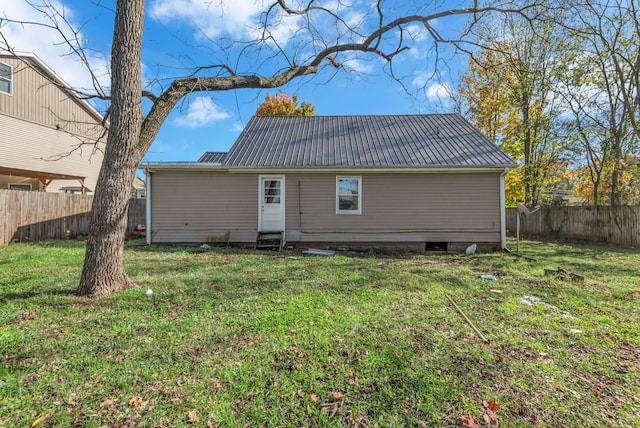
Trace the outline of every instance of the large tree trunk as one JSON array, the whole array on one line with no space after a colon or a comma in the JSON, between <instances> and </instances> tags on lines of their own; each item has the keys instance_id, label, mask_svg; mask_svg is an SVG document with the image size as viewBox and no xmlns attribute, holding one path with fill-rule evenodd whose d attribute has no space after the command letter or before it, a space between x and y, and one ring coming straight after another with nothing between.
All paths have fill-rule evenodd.
<instances>
[{"instance_id":1,"label":"large tree trunk","mask_svg":"<svg viewBox=\"0 0 640 428\"><path fill-rule=\"evenodd\" d=\"M83 270L77 294L85 296L96 297L106 296L133 285L125 273L123 260L124 238L127 222L128 201L137 166L141 156L138 146L143 116L141 106L141 53L145 0L117 0L111 64L111 79L112 83L109 133L103 162L96 186L91 215L91 221Z\"/></svg>"}]
</instances>

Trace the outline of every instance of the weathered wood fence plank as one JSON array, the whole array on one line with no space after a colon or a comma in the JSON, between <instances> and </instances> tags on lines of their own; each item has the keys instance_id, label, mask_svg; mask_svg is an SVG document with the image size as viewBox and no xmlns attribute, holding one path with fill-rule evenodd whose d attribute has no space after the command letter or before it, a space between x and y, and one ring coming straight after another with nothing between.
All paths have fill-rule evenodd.
<instances>
[{"instance_id":1,"label":"weathered wood fence plank","mask_svg":"<svg viewBox=\"0 0 640 428\"><path fill-rule=\"evenodd\" d=\"M0 190L0 246L5 246L14 241L38 241L44 239L59 239L72 238L88 234L89 222L89 217L93 196L85 195L7 190ZM127 231L133 231L137 224L146 224L146 199L130 199Z\"/></svg>"},{"instance_id":2,"label":"weathered wood fence plank","mask_svg":"<svg viewBox=\"0 0 640 428\"><path fill-rule=\"evenodd\" d=\"M599 242L606 242L631 247L640 246L640 206L618 206L580 207L544 207L528 217L521 217L520 234L543 236L553 238L561 238ZM507 209L506 217L508 230L511 235L516 235L516 223L517 209Z\"/></svg>"}]
</instances>

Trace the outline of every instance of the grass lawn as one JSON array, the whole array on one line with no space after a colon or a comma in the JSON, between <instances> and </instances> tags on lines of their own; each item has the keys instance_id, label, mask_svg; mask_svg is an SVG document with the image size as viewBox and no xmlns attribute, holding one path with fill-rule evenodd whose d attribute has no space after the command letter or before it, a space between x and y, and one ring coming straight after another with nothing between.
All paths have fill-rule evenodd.
<instances>
[{"instance_id":1,"label":"grass lawn","mask_svg":"<svg viewBox=\"0 0 640 428\"><path fill-rule=\"evenodd\" d=\"M317 426L325 427L488 426L497 420L501 426L599 427L640 425L640 251L604 247L523 241L520 252L535 259L531 261L501 253L472 255L406 255L396 257L342 254L330 257L213 248L197 255L196 249L132 246L124 251L128 273L140 287L95 302L74 296L84 254L83 242L50 241L38 244L16 244L0 249L0 427L97 426L130 427L198 426L202 427ZM450 295L489 341L484 343L446 297ZM584 276L582 283L543 271L560 267ZM480 275L494 275L495 281L481 279Z\"/></svg>"}]
</instances>

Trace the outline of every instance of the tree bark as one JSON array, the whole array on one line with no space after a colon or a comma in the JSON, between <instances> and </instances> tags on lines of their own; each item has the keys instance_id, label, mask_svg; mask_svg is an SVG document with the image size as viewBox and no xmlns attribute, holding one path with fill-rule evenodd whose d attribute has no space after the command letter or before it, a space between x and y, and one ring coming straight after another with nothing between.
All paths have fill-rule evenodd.
<instances>
[{"instance_id":1,"label":"tree bark","mask_svg":"<svg viewBox=\"0 0 640 428\"><path fill-rule=\"evenodd\" d=\"M136 168L141 157L138 146L143 116L141 102L142 91L141 72L141 52L144 18L145 0L117 0L111 63L112 100L109 133L103 161L96 186L91 215L89 235L81 279L76 293L83 296L96 297L106 296L134 285L125 273L123 260L124 238L127 225L128 202Z\"/></svg>"}]
</instances>

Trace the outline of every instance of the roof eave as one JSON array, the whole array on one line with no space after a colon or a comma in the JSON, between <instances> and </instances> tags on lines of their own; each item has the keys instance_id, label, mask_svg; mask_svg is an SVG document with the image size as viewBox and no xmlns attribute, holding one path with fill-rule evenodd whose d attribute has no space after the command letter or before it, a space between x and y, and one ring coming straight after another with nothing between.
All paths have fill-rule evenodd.
<instances>
[{"instance_id":1,"label":"roof eave","mask_svg":"<svg viewBox=\"0 0 640 428\"><path fill-rule=\"evenodd\" d=\"M302 173L343 173L348 172L371 173L415 173L419 172L423 173L454 172L458 173L469 172L499 172L517 167L516 164L482 165L474 166L448 166L444 165L432 166L330 166L312 167L290 166L276 166L272 167L258 166L225 166L220 163L186 162L146 162L139 165L139 169L152 170L205 170L228 171L234 173L271 173L275 172Z\"/></svg>"},{"instance_id":2,"label":"roof eave","mask_svg":"<svg viewBox=\"0 0 640 428\"><path fill-rule=\"evenodd\" d=\"M336 173L352 172L367 173L440 173L448 172L448 173L479 172L501 172L515 168L518 165L512 164L498 164L500 165L456 166L445 165L429 166L331 166L311 167L289 166L276 166L272 167L256 166L225 166L230 172L243 173L285 172L294 173L311 173L315 172Z\"/></svg>"},{"instance_id":3,"label":"roof eave","mask_svg":"<svg viewBox=\"0 0 640 428\"><path fill-rule=\"evenodd\" d=\"M190 162L144 162L139 164L138 168L148 170L218 170L223 169L221 163Z\"/></svg>"}]
</instances>

